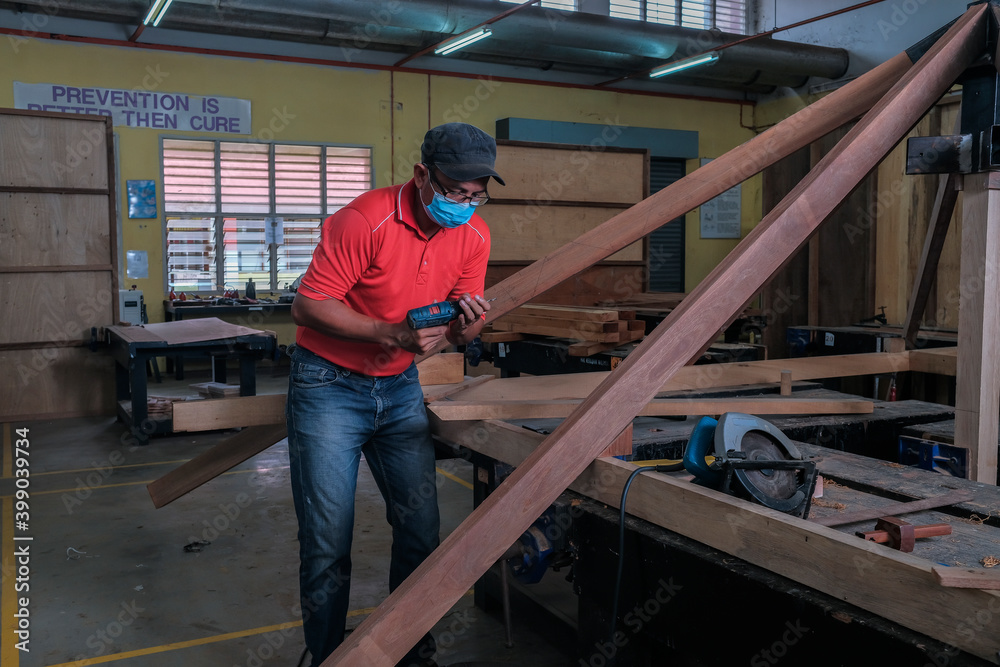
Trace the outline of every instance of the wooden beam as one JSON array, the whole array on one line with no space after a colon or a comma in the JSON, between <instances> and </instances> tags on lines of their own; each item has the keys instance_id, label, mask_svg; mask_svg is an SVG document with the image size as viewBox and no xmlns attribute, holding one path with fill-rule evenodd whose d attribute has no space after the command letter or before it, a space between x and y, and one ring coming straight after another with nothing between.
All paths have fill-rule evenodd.
<instances>
[{"instance_id":1,"label":"wooden beam","mask_svg":"<svg viewBox=\"0 0 1000 667\"><path fill-rule=\"evenodd\" d=\"M791 372L790 382L910 371L910 357L917 352L884 353L834 355L815 357L687 366L680 369L659 388L661 392L681 390L703 390L712 388L756 384L781 383L783 370ZM452 395L453 400L471 401L502 399L524 400L583 399L593 392L613 371L497 379L486 386L470 388Z\"/></svg>"},{"instance_id":2,"label":"wooden beam","mask_svg":"<svg viewBox=\"0 0 1000 667\"><path fill-rule=\"evenodd\" d=\"M628 506L630 514L776 573L987 660L997 662L997 638L1000 634L1000 614L992 613L976 622L981 631L969 632L970 620L982 609L996 609L999 601L992 593L967 588L943 590L932 572L935 564L923 558L882 547L827 527L793 517L697 485L678 477L644 472L633 481ZM432 428L437 436L514 466L523 465L543 443L544 436L500 421L442 422L432 418ZM620 506L622 487L635 466L610 457L593 460L568 488L615 508ZM941 568L946 572L962 568Z\"/></svg>"},{"instance_id":3,"label":"wooden beam","mask_svg":"<svg viewBox=\"0 0 1000 667\"><path fill-rule=\"evenodd\" d=\"M874 411L873 401L846 399L789 398L755 397L747 398L687 399L683 398L655 399L642 408L636 416L663 416L720 415L727 412L737 412L759 415L863 414L870 414ZM567 418L582 401L578 399L520 401L516 400L468 401L443 400L430 403L427 408L440 419L446 421L457 421L490 419L509 420L539 418Z\"/></svg>"},{"instance_id":4,"label":"wooden beam","mask_svg":"<svg viewBox=\"0 0 1000 667\"><path fill-rule=\"evenodd\" d=\"M736 248L572 414L460 525L323 663L324 667L394 665L450 608L585 468L657 392L760 288L811 235L820 224L951 85L980 52L985 39L984 4L969 9L928 52L816 167ZM615 218L621 226L648 216L658 218L669 199L651 198ZM508 305L519 304L534 287L502 292ZM720 171L746 169L728 153L709 164L724 164ZM738 541L744 537L718 516L722 531ZM605 232L613 238L603 240L600 246L614 245L622 233ZM672 505L668 512L688 515L688 510ZM879 607L896 606L897 600L879 600ZM820 576L832 576L836 570L820 568ZM706 521L700 512L690 518Z\"/></svg>"},{"instance_id":5,"label":"wooden beam","mask_svg":"<svg viewBox=\"0 0 1000 667\"><path fill-rule=\"evenodd\" d=\"M969 478L996 485L997 473L998 412L1000 408L1000 351L996 348L1000 337L1000 273L997 268L1000 255L1000 173L989 172L965 175L963 208L958 350L956 384L956 412L955 445L970 449Z\"/></svg>"},{"instance_id":6,"label":"wooden beam","mask_svg":"<svg viewBox=\"0 0 1000 667\"><path fill-rule=\"evenodd\" d=\"M164 506L280 441L288 435L284 423L248 428L189 461L146 486L155 507L159 508Z\"/></svg>"},{"instance_id":7,"label":"wooden beam","mask_svg":"<svg viewBox=\"0 0 1000 667\"><path fill-rule=\"evenodd\" d=\"M260 395L253 396L185 401L177 401L173 403L173 419L172 428L176 432L218 430L280 423L284 421L284 395Z\"/></svg>"},{"instance_id":8,"label":"wooden beam","mask_svg":"<svg viewBox=\"0 0 1000 667\"><path fill-rule=\"evenodd\" d=\"M912 350L909 354L910 363L908 368L912 372L930 373L955 377L957 372L958 347L948 347L919 350Z\"/></svg>"},{"instance_id":9,"label":"wooden beam","mask_svg":"<svg viewBox=\"0 0 1000 667\"><path fill-rule=\"evenodd\" d=\"M971 588L983 590L1000 590L1000 572L990 570L982 568L967 568L943 566L933 566L933 573L941 586L957 588Z\"/></svg>"},{"instance_id":10,"label":"wooden beam","mask_svg":"<svg viewBox=\"0 0 1000 667\"><path fill-rule=\"evenodd\" d=\"M952 217L953 217L962 180L959 174L942 174L939 178L939 183L928 229L918 266L903 327L904 336L908 349L917 348L916 342L917 336L931 290L937 277L937 269Z\"/></svg>"}]
</instances>

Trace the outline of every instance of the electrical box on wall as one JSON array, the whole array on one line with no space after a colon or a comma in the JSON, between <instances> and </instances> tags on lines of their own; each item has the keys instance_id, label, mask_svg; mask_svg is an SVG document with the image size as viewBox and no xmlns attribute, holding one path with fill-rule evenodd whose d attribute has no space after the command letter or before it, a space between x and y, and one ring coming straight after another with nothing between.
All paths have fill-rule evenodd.
<instances>
[{"instance_id":1,"label":"electrical box on wall","mask_svg":"<svg viewBox=\"0 0 1000 667\"><path fill-rule=\"evenodd\" d=\"M119 316L121 321L140 326L143 322L142 315L144 303L142 291L136 290L119 290Z\"/></svg>"}]
</instances>

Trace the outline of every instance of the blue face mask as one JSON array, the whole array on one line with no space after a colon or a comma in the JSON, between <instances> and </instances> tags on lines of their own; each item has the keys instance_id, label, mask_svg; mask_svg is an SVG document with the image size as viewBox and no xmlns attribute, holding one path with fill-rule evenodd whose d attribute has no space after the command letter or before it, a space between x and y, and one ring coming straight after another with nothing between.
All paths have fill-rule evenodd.
<instances>
[{"instance_id":1,"label":"blue face mask","mask_svg":"<svg viewBox=\"0 0 1000 667\"><path fill-rule=\"evenodd\" d=\"M421 201L428 216L443 228L450 229L459 227L469 222L475 210L474 206L470 203L458 203L450 200L434 190L431 205L424 204L421 196Z\"/></svg>"}]
</instances>

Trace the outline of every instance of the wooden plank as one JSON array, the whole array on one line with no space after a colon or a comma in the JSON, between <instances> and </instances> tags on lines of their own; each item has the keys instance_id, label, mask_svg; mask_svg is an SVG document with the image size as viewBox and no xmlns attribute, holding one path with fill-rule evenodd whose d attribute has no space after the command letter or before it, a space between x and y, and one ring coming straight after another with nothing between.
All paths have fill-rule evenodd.
<instances>
[{"instance_id":1,"label":"wooden plank","mask_svg":"<svg viewBox=\"0 0 1000 667\"><path fill-rule=\"evenodd\" d=\"M618 326L621 320L605 321L592 321L541 315L521 315L513 313L504 316L493 323L494 330L498 322L515 327L522 325L529 327L554 327L582 333L617 333L623 329L627 330L627 324L623 327ZM565 336L575 338L583 338L583 335ZM526 329L525 332L532 333Z\"/></svg>"},{"instance_id":2,"label":"wooden plank","mask_svg":"<svg viewBox=\"0 0 1000 667\"><path fill-rule=\"evenodd\" d=\"M654 399L639 411L636 416L663 416L718 415L728 412L739 412L758 415L863 414L873 413L874 409L873 401L845 399L782 398L761 397L757 398L687 399ZM510 420L537 418L566 418L581 403L580 399L522 401L516 400L469 401L444 400L430 403L427 407L443 421L455 421L491 419Z\"/></svg>"},{"instance_id":3,"label":"wooden plank","mask_svg":"<svg viewBox=\"0 0 1000 667\"><path fill-rule=\"evenodd\" d=\"M827 517L810 519L815 523L826 526L836 526L879 518L886 516L892 516L954 505L973 499L976 495L967 490L957 490L938 496L909 502L889 503L880 507L844 514L832 515Z\"/></svg>"},{"instance_id":4,"label":"wooden plank","mask_svg":"<svg viewBox=\"0 0 1000 667\"><path fill-rule=\"evenodd\" d=\"M155 507L160 508L255 455L282 440L287 436L284 423L264 426L253 426L244 430L147 485L147 489ZM176 409L181 403L174 405L176 417Z\"/></svg>"},{"instance_id":5,"label":"wooden plank","mask_svg":"<svg viewBox=\"0 0 1000 667\"><path fill-rule=\"evenodd\" d=\"M968 588L984 590L1000 590L1000 571L981 568L966 568L941 566L935 565L932 569L934 576L941 586L953 588Z\"/></svg>"},{"instance_id":6,"label":"wooden plank","mask_svg":"<svg viewBox=\"0 0 1000 667\"><path fill-rule=\"evenodd\" d=\"M489 375L483 375L473 378L467 377L461 382L448 385L431 385L424 387L423 391L425 404L427 403L448 398L454 394L459 393L467 389L489 381L493 380L495 376Z\"/></svg>"},{"instance_id":7,"label":"wooden plank","mask_svg":"<svg viewBox=\"0 0 1000 667\"><path fill-rule=\"evenodd\" d=\"M49 275L42 273L0 273L0 310L17 316L7 318L0 330L0 343L22 343L36 341L64 341L69 342L90 341L92 327L103 327L113 323L113 300L117 300L117 294L111 294L110 272L78 272Z\"/></svg>"},{"instance_id":8,"label":"wooden plank","mask_svg":"<svg viewBox=\"0 0 1000 667\"><path fill-rule=\"evenodd\" d=\"M910 370L910 358L915 352L854 354L815 357L687 366L679 370L660 387L661 392L757 384L780 383L783 370L791 371L792 381L798 381L892 373ZM456 400L471 401L497 399L537 400L556 399L585 399L611 372L594 372L560 375L502 378L483 387L472 388L454 396Z\"/></svg>"},{"instance_id":9,"label":"wooden plank","mask_svg":"<svg viewBox=\"0 0 1000 667\"><path fill-rule=\"evenodd\" d=\"M647 283L648 269L644 263L601 262L597 265L580 270L575 274L532 297L531 301L540 303L591 306L598 300L644 289ZM526 261L512 264L504 263L490 263L487 269L486 285L489 290L530 264Z\"/></svg>"},{"instance_id":10,"label":"wooden plank","mask_svg":"<svg viewBox=\"0 0 1000 667\"><path fill-rule=\"evenodd\" d=\"M323 663L325 667L336 665L394 665L496 560L606 445L658 391L662 384L699 351L815 230L821 223L978 55L985 35L984 6L970 8L848 135L772 213L767 216L655 331L545 441L356 630ZM725 516L712 517L669 502L669 514L682 513L685 521L717 522L726 540L743 542L743 531L734 531ZM820 568L820 577L832 577L842 586L834 568ZM522 303L530 292L506 293L509 300ZM898 606L900 599L877 600L878 608ZM986 652L981 643L977 654L995 657L995 646ZM783 526L792 519L781 514L773 520ZM627 212L644 217L641 203ZM730 163L730 153L708 164ZM838 554L836 564L845 563L843 552ZM942 633L935 618L935 631Z\"/></svg>"},{"instance_id":11,"label":"wooden plank","mask_svg":"<svg viewBox=\"0 0 1000 667\"><path fill-rule=\"evenodd\" d=\"M603 457L610 456L631 456L633 452L633 443L634 433L633 424L629 423L625 428L599 455Z\"/></svg>"},{"instance_id":12,"label":"wooden plank","mask_svg":"<svg viewBox=\"0 0 1000 667\"><path fill-rule=\"evenodd\" d=\"M523 199L536 200L541 207L545 207L547 201L555 199L585 202L634 204L645 197L645 184L642 178L646 159L646 151L605 146L600 147L552 144L526 144L501 140L497 142L496 170L505 175L506 185L502 192L504 199Z\"/></svg>"},{"instance_id":13,"label":"wooden plank","mask_svg":"<svg viewBox=\"0 0 1000 667\"><path fill-rule=\"evenodd\" d=\"M970 479L995 484L997 480L997 463L998 413L1000 409L1000 350L996 347L1000 337L1000 273L997 269L997 259L1000 255L1000 174L990 172L965 175L962 231L961 292L956 383L956 416L955 445L969 449L968 475Z\"/></svg>"},{"instance_id":14,"label":"wooden plank","mask_svg":"<svg viewBox=\"0 0 1000 667\"><path fill-rule=\"evenodd\" d=\"M284 395L279 394L202 400L182 401L174 404L173 417L173 430L177 432L215 430L277 424L284 421Z\"/></svg>"},{"instance_id":15,"label":"wooden plank","mask_svg":"<svg viewBox=\"0 0 1000 667\"><path fill-rule=\"evenodd\" d=\"M500 204L491 201L489 205L481 208L479 212L490 228L492 238L490 261L521 260L536 260L572 241L623 211L621 207L611 208L592 206L552 206L544 201L539 204L521 205ZM612 261L643 261L643 242L638 241L609 256ZM632 176L639 183L641 171Z\"/></svg>"},{"instance_id":16,"label":"wooden plank","mask_svg":"<svg viewBox=\"0 0 1000 667\"><path fill-rule=\"evenodd\" d=\"M621 319L631 319L620 315L618 309L598 308L588 308L584 307L536 304L526 304L511 311L510 315L524 315L542 317L552 317L562 319L570 319L595 322L602 322L615 321Z\"/></svg>"},{"instance_id":17,"label":"wooden plank","mask_svg":"<svg viewBox=\"0 0 1000 667\"><path fill-rule=\"evenodd\" d=\"M0 163L0 186L28 186L52 188L73 188L106 189L108 185L109 152L106 137L107 122L103 119L71 118L53 118L37 115L4 113L0 113L0 153L5 157Z\"/></svg>"},{"instance_id":18,"label":"wooden plank","mask_svg":"<svg viewBox=\"0 0 1000 667\"><path fill-rule=\"evenodd\" d=\"M920 372L951 376L956 376L958 351L958 347L936 348L921 350L912 350L909 355L910 363L909 371Z\"/></svg>"},{"instance_id":19,"label":"wooden plank","mask_svg":"<svg viewBox=\"0 0 1000 667\"><path fill-rule=\"evenodd\" d=\"M618 331L608 332L589 331L575 325L567 326L562 326L555 324L519 322L509 322L501 318L492 323L493 330L515 332L580 340L589 340L601 342L618 342L622 339ZM577 323L581 325L590 323Z\"/></svg>"},{"instance_id":20,"label":"wooden plank","mask_svg":"<svg viewBox=\"0 0 1000 667\"><path fill-rule=\"evenodd\" d=\"M948 174L939 176L939 184L927 232L921 254L903 326L904 335L908 348L912 349L916 347L918 330L937 276L938 267L958 198L958 194L962 178L957 174Z\"/></svg>"},{"instance_id":21,"label":"wooden plank","mask_svg":"<svg viewBox=\"0 0 1000 667\"><path fill-rule=\"evenodd\" d=\"M933 563L923 558L878 546L829 528L806 521L693 484L683 478L655 473L637 475L630 490L628 513L867 610L894 622L996 663L1000 630L1000 614L992 613L978 620L979 632L969 632L969 619L982 609L996 609L1000 599L993 594L973 589L942 589L932 573ZM441 422L432 417L432 428L438 436L514 466L524 466L543 445L544 436L504 422ZM599 458L591 462L569 485L571 489L617 509L625 482L636 466L613 458Z\"/></svg>"},{"instance_id":22,"label":"wooden plank","mask_svg":"<svg viewBox=\"0 0 1000 667\"><path fill-rule=\"evenodd\" d=\"M525 335L517 332L499 331L495 331L490 328L490 330L481 332L480 337L483 342L488 343L494 343L513 342L523 340L527 337Z\"/></svg>"},{"instance_id":23,"label":"wooden plank","mask_svg":"<svg viewBox=\"0 0 1000 667\"><path fill-rule=\"evenodd\" d=\"M419 381L421 385L432 385L451 384L462 382L465 376L464 353L440 353L431 355L421 360L418 366Z\"/></svg>"},{"instance_id":24,"label":"wooden plank","mask_svg":"<svg viewBox=\"0 0 1000 667\"><path fill-rule=\"evenodd\" d=\"M0 197L0 264L4 267L55 266L101 266L107 271L115 270L106 263L111 256L108 220L108 196L95 196L40 194L5 194Z\"/></svg>"}]
</instances>

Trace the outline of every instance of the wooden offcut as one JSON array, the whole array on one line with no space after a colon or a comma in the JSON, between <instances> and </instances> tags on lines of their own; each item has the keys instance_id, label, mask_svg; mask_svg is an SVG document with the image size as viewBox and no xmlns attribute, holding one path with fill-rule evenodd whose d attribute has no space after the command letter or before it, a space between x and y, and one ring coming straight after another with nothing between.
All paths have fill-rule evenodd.
<instances>
[{"instance_id":1,"label":"wooden offcut","mask_svg":"<svg viewBox=\"0 0 1000 667\"><path fill-rule=\"evenodd\" d=\"M471 516L324 661L323 665L391 665L401 658L501 555L558 495L657 392L663 383L697 353L754 294L909 129L979 53L985 35L984 6L972 7L854 128L836 150L825 157L801 184L698 286L571 416L564 421ZM618 216L623 227L629 218L644 218L657 204L639 205ZM534 289L515 289L503 292L508 306L523 303ZM661 504L668 512L705 521L706 512L689 513L675 503ZM718 522L729 540L742 542L744 536L721 517ZM733 165L730 153L709 164ZM818 568L821 577L834 576L835 569ZM936 620L929 632L942 633ZM842 563L848 556L838 553L835 563ZM887 600L876 607L896 607ZM773 544L762 538L770 555ZM830 548L827 558L840 549Z\"/></svg>"},{"instance_id":2,"label":"wooden offcut","mask_svg":"<svg viewBox=\"0 0 1000 667\"><path fill-rule=\"evenodd\" d=\"M421 386L451 384L462 382L464 378L464 353L440 353L431 355L421 360L417 368L419 377Z\"/></svg>"},{"instance_id":3,"label":"wooden offcut","mask_svg":"<svg viewBox=\"0 0 1000 667\"><path fill-rule=\"evenodd\" d=\"M941 586L951 588L960 588L986 590L1000 590L1000 572L995 569L934 566L932 570L935 577Z\"/></svg>"}]
</instances>

